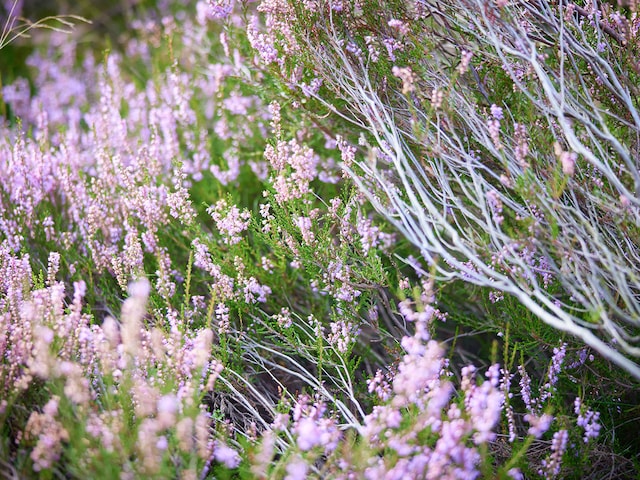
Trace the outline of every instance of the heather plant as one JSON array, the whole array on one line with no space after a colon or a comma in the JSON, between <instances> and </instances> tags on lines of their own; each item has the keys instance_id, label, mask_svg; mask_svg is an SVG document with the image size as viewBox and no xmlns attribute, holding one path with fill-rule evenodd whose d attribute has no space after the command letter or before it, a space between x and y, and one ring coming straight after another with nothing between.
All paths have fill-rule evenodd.
<instances>
[{"instance_id":1,"label":"heather plant","mask_svg":"<svg viewBox=\"0 0 640 480\"><path fill-rule=\"evenodd\" d=\"M433 264L442 279L460 279L495 290L494 299L510 294L550 326L572 334L638 378L636 300L634 290L636 271L633 258L636 219L633 212L638 121L634 63L624 45L635 45L636 12L628 17L605 6L565 4L452 3L434 6L425 1L391 6L382 13L364 1L293 6L287 14L298 21L302 33L282 47L283 56L295 42L307 42L308 67L341 102L316 97L360 129L364 158L347 167L375 207L419 248L426 262ZM391 17L375 36L367 29L367 14ZM271 16L285 15L278 9L270 8Z\"/></svg>"},{"instance_id":2,"label":"heather plant","mask_svg":"<svg viewBox=\"0 0 640 480\"><path fill-rule=\"evenodd\" d=\"M12 79L1 88L4 117L0 125L0 389L0 471L10 477L175 478L585 478L584 464L593 463L592 478L632 476L634 444L618 438L637 416L633 383L590 349L539 321L538 311L503 285L477 281L486 271L453 250L470 251L469 243L446 243L440 259L414 235L457 231L487 248L475 251L498 276L531 293L538 287L562 304L554 306L595 327L608 316L595 316L587 302L564 284L554 246L577 232L556 224L556 237L543 238L555 208L547 203L579 190L579 200L597 202L579 179L589 160L572 155L560 124L547 132L528 130L522 125L540 121L535 78L529 71L518 84L474 18L444 10L436 15L425 2L211 2L139 2L109 27L125 23L108 52L94 52L82 45L82 33L33 37L24 69L29 77ZM612 137L580 136L586 148L615 137L624 151L627 118L609 118ZM590 42L600 27L618 42L615 26L598 23L577 26ZM620 239L633 243L633 216L620 219ZM580 86L605 102L596 80ZM392 204L409 197L425 203L419 209ZM524 26L505 12L491 23ZM545 172L547 155L557 157L557 176ZM496 231L519 246L500 251ZM414 195L411 185L450 185ZM588 19L589 8L575 6L571 15ZM491 230L465 215L491 218ZM472 193L491 184L483 204ZM557 181L547 190L534 188L543 178ZM510 154L530 164L514 171ZM545 23L531 11L525 16L532 26ZM411 173L428 183L401 183ZM433 217L439 230L419 230ZM617 187L603 176L601 191ZM553 36L552 24L535 34ZM442 205L440 217L424 206ZM409 170L398 159L416 160ZM459 153L473 150L474 163Z\"/></svg>"},{"instance_id":3,"label":"heather plant","mask_svg":"<svg viewBox=\"0 0 640 480\"><path fill-rule=\"evenodd\" d=\"M240 461L238 454L215 437L215 421L199 407L204 393L211 391L223 365L211 359L213 332L207 328L182 332L170 316L166 320L174 326L168 330L145 324L146 304L150 289L149 281L141 280L129 285L129 298L123 303L120 321L107 316L101 325L93 323L90 315L82 312L86 286L83 281L74 283L73 304L64 309L65 286L56 280L60 256L52 253L45 286L33 285L28 259L15 256L5 248L2 253L3 273L13 286L5 300L3 328L8 335L3 346L3 422L15 434L3 441L2 450L5 456L12 450L15 471L19 473L64 471L76 477L111 478L118 475L166 478L177 474L191 476L215 460L234 468ZM34 389L44 401L41 409L32 409L24 426L16 423L15 410L25 397L33 399Z\"/></svg>"}]
</instances>

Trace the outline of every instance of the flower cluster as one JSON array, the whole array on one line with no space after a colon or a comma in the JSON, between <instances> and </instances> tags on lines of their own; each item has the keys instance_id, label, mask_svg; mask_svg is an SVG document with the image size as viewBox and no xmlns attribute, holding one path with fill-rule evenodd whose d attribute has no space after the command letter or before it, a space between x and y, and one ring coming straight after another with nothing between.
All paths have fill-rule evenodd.
<instances>
[{"instance_id":1,"label":"flower cluster","mask_svg":"<svg viewBox=\"0 0 640 480\"><path fill-rule=\"evenodd\" d=\"M237 244L241 239L240 234L247 229L251 215L247 210L240 211L237 206L233 206L229 207L228 203L223 199L218 201L215 205L210 206L207 210L215 222L218 229L224 236L223 240L225 244L232 245Z\"/></svg>"}]
</instances>

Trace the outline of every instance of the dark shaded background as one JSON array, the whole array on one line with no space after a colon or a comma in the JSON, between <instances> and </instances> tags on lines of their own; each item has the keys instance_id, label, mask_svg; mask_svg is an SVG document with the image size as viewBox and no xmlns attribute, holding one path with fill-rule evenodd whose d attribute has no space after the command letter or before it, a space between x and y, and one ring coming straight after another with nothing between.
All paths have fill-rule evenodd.
<instances>
[{"instance_id":1,"label":"dark shaded background","mask_svg":"<svg viewBox=\"0 0 640 480\"><path fill-rule=\"evenodd\" d=\"M75 31L81 35L80 48L88 48L98 52L118 47L130 20L153 14L156 6L167 2L162 0L0 0L0 33L6 29L7 22L11 20L9 15L13 8L14 28L26 21L35 22L46 17L60 15L75 15L87 19L90 23L73 20ZM29 77L25 61L34 48L33 42L43 38L42 32L34 31L32 36L17 39L0 50L0 93L2 86L12 82L16 77ZM48 21L52 25L56 25L55 21Z\"/></svg>"}]
</instances>

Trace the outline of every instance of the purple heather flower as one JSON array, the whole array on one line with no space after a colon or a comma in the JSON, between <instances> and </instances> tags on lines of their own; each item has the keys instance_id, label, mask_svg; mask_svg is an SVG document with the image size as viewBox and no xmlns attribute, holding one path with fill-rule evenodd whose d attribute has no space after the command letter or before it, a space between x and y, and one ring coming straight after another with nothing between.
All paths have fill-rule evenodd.
<instances>
[{"instance_id":1,"label":"purple heather flower","mask_svg":"<svg viewBox=\"0 0 640 480\"><path fill-rule=\"evenodd\" d=\"M503 109L495 104L491 104L490 110L491 114L494 119L499 121L503 119L504 118Z\"/></svg>"},{"instance_id":2,"label":"purple heather flower","mask_svg":"<svg viewBox=\"0 0 640 480\"><path fill-rule=\"evenodd\" d=\"M545 414L539 417L535 415L531 414L526 414L523 419L528 422L531 426L528 431L528 435L536 436L536 438L540 438L549 428L554 419L553 415Z\"/></svg>"},{"instance_id":3,"label":"purple heather flower","mask_svg":"<svg viewBox=\"0 0 640 480\"><path fill-rule=\"evenodd\" d=\"M538 472L540 475L544 475L545 479L549 480L555 478L559 475L563 456L567 447L568 435L567 430L563 429L557 432L553 435L551 447L551 455L546 459L542 461L543 468Z\"/></svg>"},{"instance_id":4,"label":"purple heather flower","mask_svg":"<svg viewBox=\"0 0 640 480\"><path fill-rule=\"evenodd\" d=\"M304 480L307 478L307 474L309 466L302 458L296 457L295 459L287 464L286 471L287 475L285 476L285 480Z\"/></svg>"},{"instance_id":5,"label":"purple heather flower","mask_svg":"<svg viewBox=\"0 0 640 480\"><path fill-rule=\"evenodd\" d=\"M302 451L306 451L318 445L319 445L321 433L315 421L311 418L302 418L296 423L295 432L297 435L297 445Z\"/></svg>"},{"instance_id":6,"label":"purple heather flower","mask_svg":"<svg viewBox=\"0 0 640 480\"><path fill-rule=\"evenodd\" d=\"M553 349L553 354L548 373L548 380L543 387L544 391L540 398L540 403L542 403L551 397L553 391L558 380L558 376L560 372L565 358L567 344L562 342L561 346Z\"/></svg>"},{"instance_id":7,"label":"purple heather flower","mask_svg":"<svg viewBox=\"0 0 640 480\"><path fill-rule=\"evenodd\" d=\"M524 477L520 469L516 468L512 468L506 473L514 480L524 480Z\"/></svg>"},{"instance_id":8,"label":"purple heather flower","mask_svg":"<svg viewBox=\"0 0 640 480\"><path fill-rule=\"evenodd\" d=\"M583 438L584 443L588 443L591 438L595 438L599 435L601 427L599 421L600 413L589 409L583 412L582 405L580 397L577 397L574 403L574 410L576 415L578 415L577 421L577 425L583 428L585 432Z\"/></svg>"},{"instance_id":9,"label":"purple heather flower","mask_svg":"<svg viewBox=\"0 0 640 480\"><path fill-rule=\"evenodd\" d=\"M562 152L560 156L561 166L562 164L562 170L565 175L572 176L575 172L575 165L577 158L577 154L574 152Z\"/></svg>"},{"instance_id":10,"label":"purple heather flower","mask_svg":"<svg viewBox=\"0 0 640 480\"><path fill-rule=\"evenodd\" d=\"M233 449L223 444L216 443L214 451L214 457L216 461L224 464L228 468L232 469L238 467L241 461L239 454Z\"/></svg>"}]
</instances>

